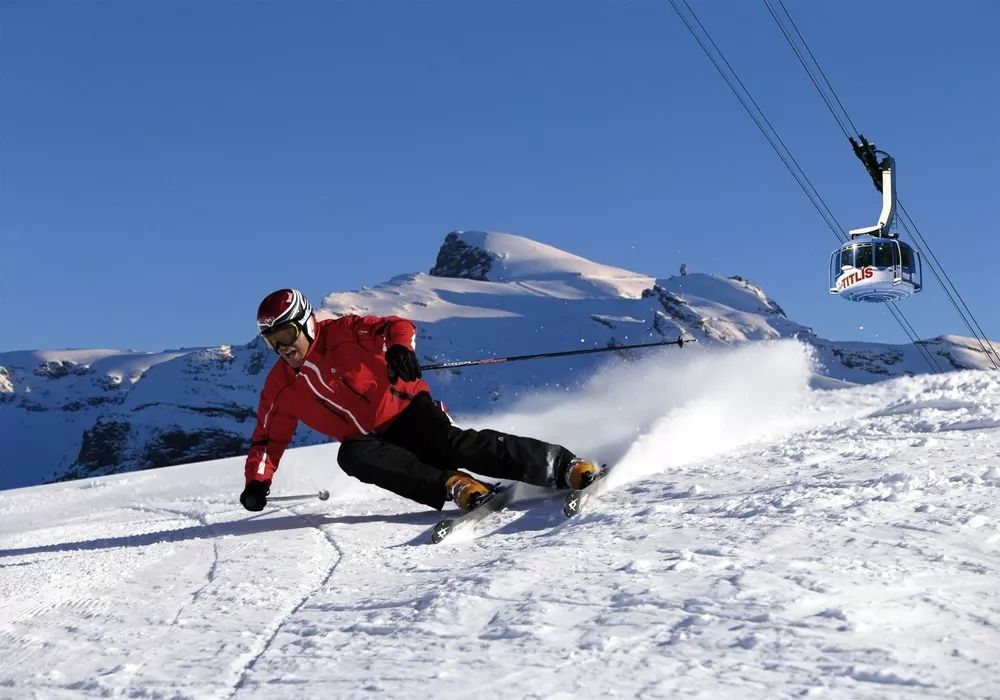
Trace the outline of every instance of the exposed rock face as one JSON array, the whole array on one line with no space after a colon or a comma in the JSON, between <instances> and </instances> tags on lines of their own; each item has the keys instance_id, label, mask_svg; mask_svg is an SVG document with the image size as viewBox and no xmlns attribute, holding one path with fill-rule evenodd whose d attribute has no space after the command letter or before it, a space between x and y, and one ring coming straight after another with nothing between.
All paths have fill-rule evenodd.
<instances>
[{"instance_id":1,"label":"exposed rock face","mask_svg":"<svg viewBox=\"0 0 1000 700\"><path fill-rule=\"evenodd\" d=\"M84 433L79 456L70 471L52 480L56 481L102 475L137 469L148 469L236 456L245 453L248 448L248 440L245 434L219 429L203 429L187 430L177 427L156 431L151 435L143 434L126 421L102 419Z\"/></svg>"},{"instance_id":2,"label":"exposed rock face","mask_svg":"<svg viewBox=\"0 0 1000 700\"><path fill-rule=\"evenodd\" d=\"M862 370L871 373L892 376L891 367L903 361L903 356L901 352L888 350L880 353L873 353L869 350L854 351L843 348L832 348L831 352L842 362L845 367Z\"/></svg>"},{"instance_id":3,"label":"exposed rock face","mask_svg":"<svg viewBox=\"0 0 1000 700\"><path fill-rule=\"evenodd\" d=\"M0 474L0 487L5 488L111 474L245 454L255 419L260 387L267 372L277 359L256 339L246 345L174 350L157 353L104 350L30 351L7 353L0 358L0 434L4 435L11 458ZM321 438L303 429L294 444L315 444Z\"/></svg>"},{"instance_id":4,"label":"exposed rock face","mask_svg":"<svg viewBox=\"0 0 1000 700\"><path fill-rule=\"evenodd\" d=\"M72 361L47 361L38 366L34 371L35 376L57 379L71 375L81 375L86 374L89 370L86 366L82 366Z\"/></svg>"},{"instance_id":5,"label":"exposed rock face","mask_svg":"<svg viewBox=\"0 0 1000 700\"><path fill-rule=\"evenodd\" d=\"M438 253L435 266L429 272L431 276L460 278L487 281L487 276L496 258L493 254L470 245L460 240L457 233L453 232L448 234Z\"/></svg>"},{"instance_id":6,"label":"exposed rock face","mask_svg":"<svg viewBox=\"0 0 1000 700\"><path fill-rule=\"evenodd\" d=\"M84 431L82 443L73 474L70 478L78 478L103 473L108 468L120 464L125 453L131 426L127 421L106 420L98 420L91 429Z\"/></svg>"},{"instance_id":7,"label":"exposed rock face","mask_svg":"<svg viewBox=\"0 0 1000 700\"><path fill-rule=\"evenodd\" d=\"M245 435L222 430L202 430L186 431L179 429L161 431L152 441L146 444L143 451L143 469L237 456L246 452L250 444Z\"/></svg>"},{"instance_id":8,"label":"exposed rock face","mask_svg":"<svg viewBox=\"0 0 1000 700\"><path fill-rule=\"evenodd\" d=\"M13 401L15 398L15 386L9 371L6 367L0 366L0 402L9 401Z\"/></svg>"},{"instance_id":9,"label":"exposed rock face","mask_svg":"<svg viewBox=\"0 0 1000 700\"><path fill-rule=\"evenodd\" d=\"M703 327L704 319L696 312L691 309L687 302L658 285L654 285L652 288L643 292L643 298L656 297L663 307L664 312L670 317L688 326Z\"/></svg>"},{"instance_id":10,"label":"exposed rock face","mask_svg":"<svg viewBox=\"0 0 1000 700\"><path fill-rule=\"evenodd\" d=\"M271 363L267 362L272 359L273 353L270 354L262 349L263 343L258 337L252 345L255 346L261 346L261 349L251 353L247 360L244 368L246 373L251 376L255 376L261 373L265 368L269 368Z\"/></svg>"}]
</instances>

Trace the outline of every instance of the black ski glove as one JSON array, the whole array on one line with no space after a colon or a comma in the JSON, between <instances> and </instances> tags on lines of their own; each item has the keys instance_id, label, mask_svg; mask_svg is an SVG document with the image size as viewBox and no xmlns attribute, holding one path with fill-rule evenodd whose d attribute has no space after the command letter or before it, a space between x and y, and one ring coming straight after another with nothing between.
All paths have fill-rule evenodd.
<instances>
[{"instance_id":1,"label":"black ski glove","mask_svg":"<svg viewBox=\"0 0 1000 700\"><path fill-rule=\"evenodd\" d=\"M249 481L240 496L240 502L247 511L262 511L266 504L271 481Z\"/></svg>"},{"instance_id":2,"label":"black ski glove","mask_svg":"<svg viewBox=\"0 0 1000 700\"><path fill-rule=\"evenodd\" d=\"M388 376L391 384L395 384L397 380L412 381L421 377L420 367L416 354L412 349L400 344L394 344L385 353L388 369Z\"/></svg>"}]
</instances>

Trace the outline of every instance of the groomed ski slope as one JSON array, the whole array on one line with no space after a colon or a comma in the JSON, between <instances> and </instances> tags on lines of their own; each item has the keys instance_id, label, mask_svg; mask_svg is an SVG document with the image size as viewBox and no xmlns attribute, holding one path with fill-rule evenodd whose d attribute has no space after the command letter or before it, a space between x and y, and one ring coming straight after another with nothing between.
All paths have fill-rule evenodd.
<instances>
[{"instance_id":1,"label":"groomed ski slope","mask_svg":"<svg viewBox=\"0 0 1000 700\"><path fill-rule=\"evenodd\" d=\"M286 454L272 496L331 490L331 499L282 502L253 517L236 502L242 486L242 460L227 460L0 493L0 694L5 698L139 697L144 698L541 698L620 697L775 698L998 697L1000 688L1000 376L983 371L898 379L863 387L819 390L807 348L787 340L725 350L654 354L638 362L608 368L582 393L534 397L482 423L560 441L582 454L617 463L614 489L575 522L562 524L559 499L519 501L493 521L494 531L475 540L433 546L422 543L438 514L345 477L336 466L336 445L298 449Z\"/></svg>"}]
</instances>

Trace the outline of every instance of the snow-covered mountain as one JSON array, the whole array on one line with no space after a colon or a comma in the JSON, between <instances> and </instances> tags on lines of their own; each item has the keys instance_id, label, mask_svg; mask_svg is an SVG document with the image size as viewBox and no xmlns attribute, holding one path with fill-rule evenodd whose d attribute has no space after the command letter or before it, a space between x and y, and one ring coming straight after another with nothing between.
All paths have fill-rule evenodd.
<instances>
[{"instance_id":1,"label":"snow-covered mountain","mask_svg":"<svg viewBox=\"0 0 1000 700\"><path fill-rule=\"evenodd\" d=\"M818 338L805 326L790 320L761 288L742 279L700 274L656 278L593 262L523 237L500 233L460 232L448 234L429 273L406 274L362 291L330 294L322 302L322 313L399 314L419 324L418 352L426 363L649 342L686 336L700 341L680 351L695 354L711 347L782 338L799 338L815 347L821 374L830 380L866 383L930 370L916 347L838 342ZM257 338L243 345L143 353L103 350L33 351L0 353L0 428L5 440L0 487L9 488L49 481L123 472L244 453L256 412L257 392L274 358ZM435 391L458 417L491 406L498 411L524 395L551 388L577 389L605 362L627 362L652 354L663 358L677 349L607 354L438 372L427 376ZM925 344L946 369L987 367L986 357L965 338L942 337ZM296 445L326 441L302 427Z\"/></svg>"},{"instance_id":2,"label":"snow-covered mountain","mask_svg":"<svg viewBox=\"0 0 1000 700\"><path fill-rule=\"evenodd\" d=\"M614 488L576 521L563 524L559 501L529 491L491 522L488 532L475 541L423 545L438 513L347 477L335 466L337 444L289 450L275 480L272 497L332 491L331 499L273 500L263 514L248 514L238 505L243 463L237 458L0 492L0 696L14 700L88 697L225 699L378 698L702 698L716 700L943 698L962 700L997 698L1000 681L1000 374L973 370L907 377L831 390L814 388L816 348L800 340L722 346L707 344L604 367L569 396L558 389L503 403L510 407L466 422L537 435L615 464ZM703 279L744 299L741 283Z\"/></svg>"}]
</instances>

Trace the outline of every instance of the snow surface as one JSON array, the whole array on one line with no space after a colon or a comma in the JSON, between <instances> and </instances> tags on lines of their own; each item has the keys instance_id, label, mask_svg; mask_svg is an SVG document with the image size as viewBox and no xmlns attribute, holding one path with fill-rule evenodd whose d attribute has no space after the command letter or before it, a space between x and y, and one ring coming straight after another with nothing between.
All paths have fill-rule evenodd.
<instances>
[{"instance_id":1,"label":"snow surface","mask_svg":"<svg viewBox=\"0 0 1000 700\"><path fill-rule=\"evenodd\" d=\"M611 364L578 392L530 395L484 423L562 442L576 451L617 464L611 491L575 522L562 521L559 500L529 489L477 539L434 546L424 544L437 513L346 477L335 467L336 445L290 450L276 479L272 496L333 492L330 500L275 501L259 516L240 509L241 458L0 492L0 696L7 698L141 697L156 698L464 698L695 697L986 698L1000 695L1000 375L974 370L903 378L833 390L818 390L812 348L795 340L648 357L627 367Z\"/></svg>"}]
</instances>

